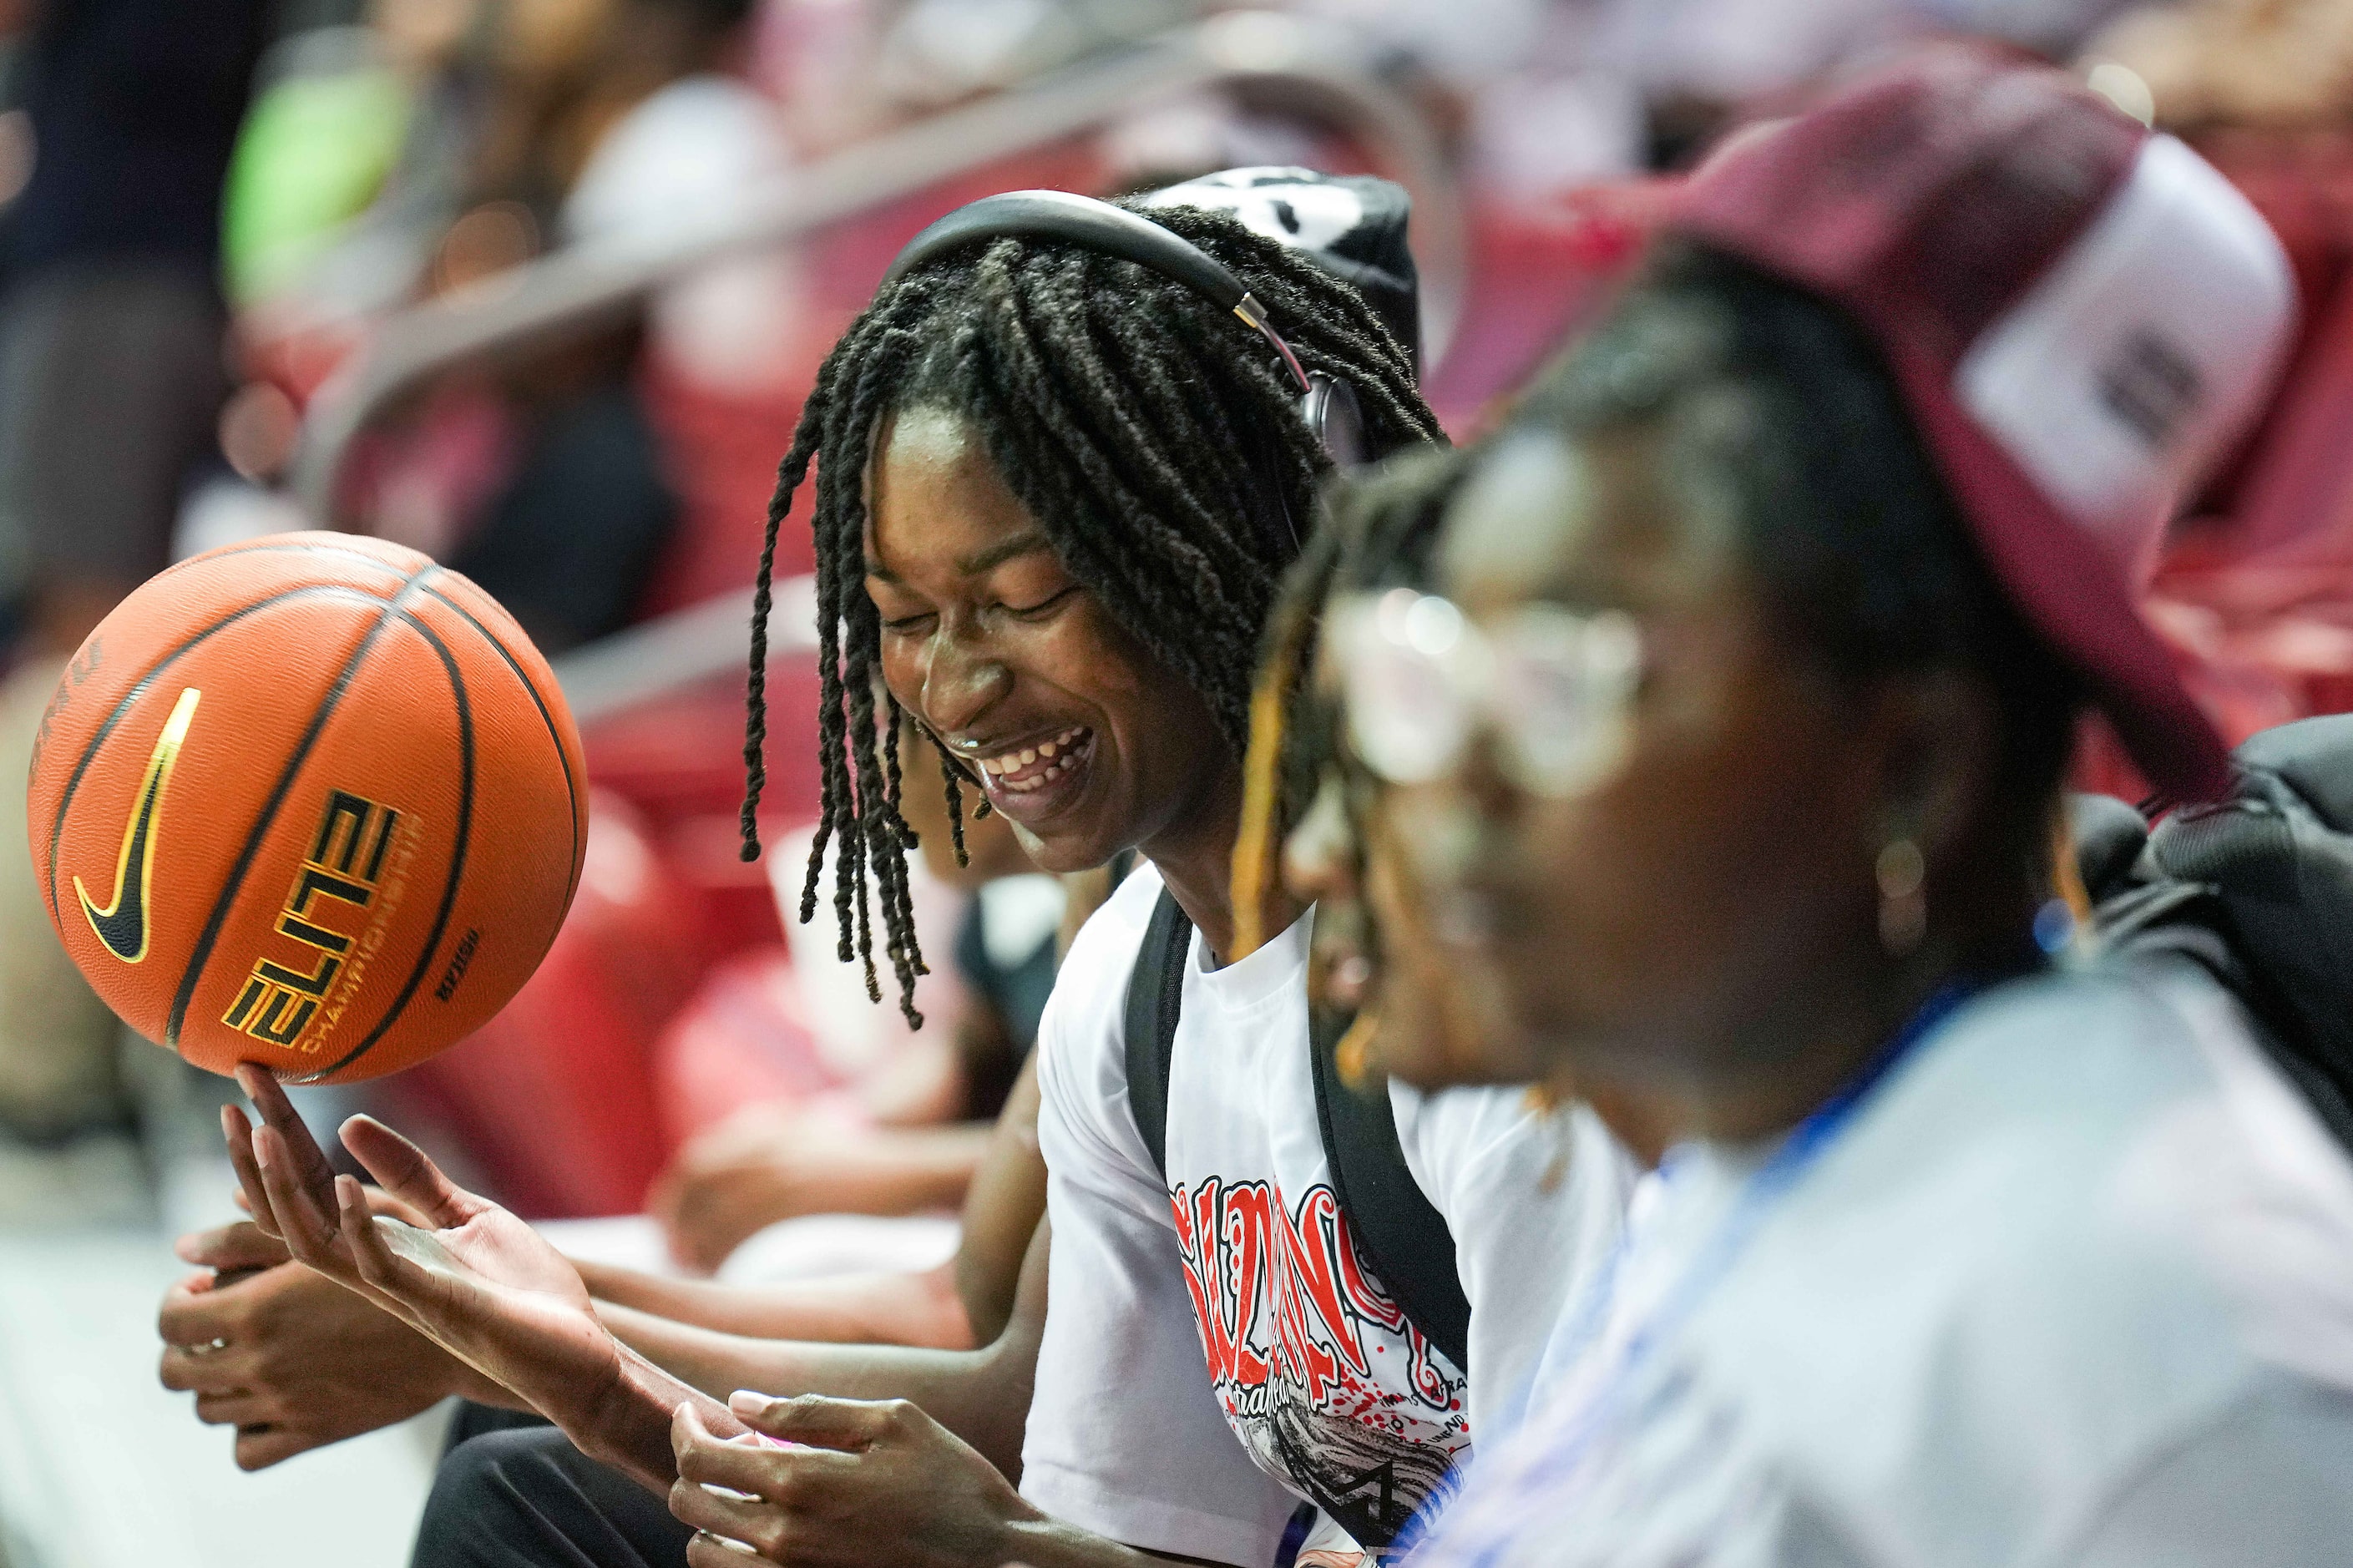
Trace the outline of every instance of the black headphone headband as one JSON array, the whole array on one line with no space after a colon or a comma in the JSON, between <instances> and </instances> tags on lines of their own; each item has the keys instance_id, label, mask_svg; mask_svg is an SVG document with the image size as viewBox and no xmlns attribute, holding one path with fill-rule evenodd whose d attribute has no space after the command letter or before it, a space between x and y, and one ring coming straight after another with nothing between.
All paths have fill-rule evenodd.
<instances>
[{"instance_id":1,"label":"black headphone headband","mask_svg":"<svg viewBox=\"0 0 2353 1568\"><path fill-rule=\"evenodd\" d=\"M1234 314L1272 346L1301 389L1299 413L1315 441L1337 467L1351 469L1365 459L1362 417L1356 395L1346 381L1320 372L1311 374L1267 320L1258 301L1229 268L1191 242L1145 217L1103 201L1057 190L1026 190L987 196L950 213L923 229L889 266L878 290L950 251L1000 237L1047 237L1134 262L1187 288ZM1295 554L1304 537L1299 522L1278 496L1282 535L1275 542Z\"/></svg>"},{"instance_id":2,"label":"black headphone headband","mask_svg":"<svg viewBox=\"0 0 2353 1568\"><path fill-rule=\"evenodd\" d=\"M937 257L964 246L998 237L1037 236L1063 238L1093 250L1115 255L1180 281L1230 311L1247 296L1247 289L1223 264L1159 224L1106 202L1057 190L1024 190L989 195L951 212L924 228L903 248L883 277L883 288Z\"/></svg>"},{"instance_id":3,"label":"black headphone headband","mask_svg":"<svg viewBox=\"0 0 2353 1568\"><path fill-rule=\"evenodd\" d=\"M1064 239L1084 247L1129 260L1187 287L1234 315L1266 338L1283 361L1303 394L1313 395L1316 386L1291 348L1269 324L1258 301L1229 268L1189 241L1155 223L1109 203L1070 193L1049 190L1026 190L989 195L949 213L920 232L891 264L879 287L885 289L911 271L953 250L999 237L1046 237Z\"/></svg>"}]
</instances>

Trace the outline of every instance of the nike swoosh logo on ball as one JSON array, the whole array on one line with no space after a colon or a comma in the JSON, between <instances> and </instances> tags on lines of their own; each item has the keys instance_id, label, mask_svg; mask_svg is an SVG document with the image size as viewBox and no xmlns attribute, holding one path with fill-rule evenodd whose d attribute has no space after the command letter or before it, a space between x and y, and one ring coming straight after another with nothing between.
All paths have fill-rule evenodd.
<instances>
[{"instance_id":1,"label":"nike swoosh logo on ball","mask_svg":"<svg viewBox=\"0 0 2353 1568\"><path fill-rule=\"evenodd\" d=\"M102 908L95 902L79 875L74 879L75 889L91 929L111 952L127 963L139 963L146 956L149 942L147 910L152 894L152 879L159 815L174 762L190 726L202 692L192 687L181 692L147 764L133 816L125 829L115 870L111 900Z\"/></svg>"}]
</instances>

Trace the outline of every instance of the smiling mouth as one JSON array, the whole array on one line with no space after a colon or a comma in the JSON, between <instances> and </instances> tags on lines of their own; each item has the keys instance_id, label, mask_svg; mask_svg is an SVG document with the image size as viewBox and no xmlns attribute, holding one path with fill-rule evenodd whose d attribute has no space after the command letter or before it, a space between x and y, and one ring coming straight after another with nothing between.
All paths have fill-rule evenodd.
<instances>
[{"instance_id":1,"label":"smiling mouth","mask_svg":"<svg viewBox=\"0 0 2353 1568\"><path fill-rule=\"evenodd\" d=\"M1045 742L981 760L978 763L989 792L1018 795L1035 793L1067 776L1083 761L1091 747L1093 732L1086 726L1074 726Z\"/></svg>"}]
</instances>

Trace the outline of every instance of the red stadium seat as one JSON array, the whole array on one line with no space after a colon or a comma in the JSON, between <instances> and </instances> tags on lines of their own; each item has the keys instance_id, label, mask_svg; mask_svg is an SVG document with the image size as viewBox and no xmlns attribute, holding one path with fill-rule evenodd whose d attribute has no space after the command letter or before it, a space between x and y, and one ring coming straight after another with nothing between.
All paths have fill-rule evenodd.
<instances>
[{"instance_id":1,"label":"red stadium seat","mask_svg":"<svg viewBox=\"0 0 2353 1568\"><path fill-rule=\"evenodd\" d=\"M657 1050L658 1110L667 1137L675 1147L751 1104L806 1100L838 1086L839 1079L823 1062L795 979L789 952L779 943L746 951L712 970L703 986L665 1029Z\"/></svg>"}]
</instances>

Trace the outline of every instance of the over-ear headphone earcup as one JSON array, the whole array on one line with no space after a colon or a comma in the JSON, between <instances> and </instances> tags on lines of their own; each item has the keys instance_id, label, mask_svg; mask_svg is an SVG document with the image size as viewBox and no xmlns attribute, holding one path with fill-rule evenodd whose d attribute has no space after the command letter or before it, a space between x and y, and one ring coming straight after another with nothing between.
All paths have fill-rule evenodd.
<instances>
[{"instance_id":1,"label":"over-ear headphone earcup","mask_svg":"<svg viewBox=\"0 0 2353 1568\"><path fill-rule=\"evenodd\" d=\"M1300 400L1302 419L1337 468L1345 471L1360 466L1367 459L1361 407L1349 382L1318 371L1309 373L1310 388Z\"/></svg>"}]
</instances>

